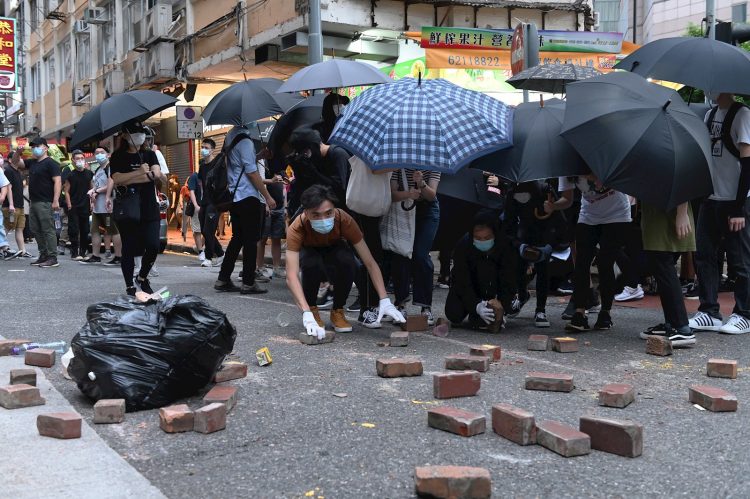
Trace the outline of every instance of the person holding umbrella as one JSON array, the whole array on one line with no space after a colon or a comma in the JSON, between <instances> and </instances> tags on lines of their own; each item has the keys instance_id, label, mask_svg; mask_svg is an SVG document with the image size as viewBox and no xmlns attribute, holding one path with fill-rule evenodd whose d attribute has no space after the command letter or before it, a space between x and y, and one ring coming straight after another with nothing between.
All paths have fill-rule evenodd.
<instances>
[{"instance_id":1,"label":"person holding umbrella","mask_svg":"<svg viewBox=\"0 0 750 499\"><path fill-rule=\"evenodd\" d=\"M149 273L157 258L159 247L159 235L160 215L157 200L157 189L168 181L162 171L155 153L145 148L146 131L140 123L131 123L122 128L120 147L110 157L111 180L108 185L107 196L107 210L112 206L112 190L117 189L117 203L113 212L122 238L122 253L121 268L128 295L134 296L137 290L136 285L142 291L149 294L153 293L148 277ZM134 283L135 256L143 255L139 272Z\"/></svg>"}]
</instances>

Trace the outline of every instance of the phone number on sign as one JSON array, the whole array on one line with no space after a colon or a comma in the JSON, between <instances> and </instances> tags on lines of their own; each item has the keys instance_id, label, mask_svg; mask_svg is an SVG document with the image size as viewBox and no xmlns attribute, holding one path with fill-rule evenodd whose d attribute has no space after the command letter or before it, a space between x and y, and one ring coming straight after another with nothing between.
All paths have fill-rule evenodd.
<instances>
[{"instance_id":1,"label":"phone number on sign","mask_svg":"<svg viewBox=\"0 0 750 499\"><path fill-rule=\"evenodd\" d=\"M448 65L467 66L488 66L501 67L501 61L500 57L496 57L464 56L448 56Z\"/></svg>"}]
</instances>

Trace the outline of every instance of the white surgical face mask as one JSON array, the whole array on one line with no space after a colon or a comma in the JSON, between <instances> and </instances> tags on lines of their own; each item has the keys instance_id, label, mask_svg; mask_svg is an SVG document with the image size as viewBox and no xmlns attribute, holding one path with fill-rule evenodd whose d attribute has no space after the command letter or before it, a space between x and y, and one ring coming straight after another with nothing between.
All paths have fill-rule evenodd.
<instances>
[{"instance_id":1,"label":"white surgical face mask","mask_svg":"<svg viewBox=\"0 0 750 499\"><path fill-rule=\"evenodd\" d=\"M513 196L514 200L522 204L525 204L529 202L531 198L531 193L526 192L523 192L519 193L515 193Z\"/></svg>"},{"instance_id":2,"label":"white surgical face mask","mask_svg":"<svg viewBox=\"0 0 750 499\"><path fill-rule=\"evenodd\" d=\"M135 147L139 147L142 146L145 141L146 137L145 133L132 133L131 135L130 133L130 138L129 142L131 142Z\"/></svg>"},{"instance_id":3,"label":"white surgical face mask","mask_svg":"<svg viewBox=\"0 0 750 499\"><path fill-rule=\"evenodd\" d=\"M75 162L76 167L80 170L81 170L85 167L86 163L85 160L79 160Z\"/></svg>"}]
</instances>

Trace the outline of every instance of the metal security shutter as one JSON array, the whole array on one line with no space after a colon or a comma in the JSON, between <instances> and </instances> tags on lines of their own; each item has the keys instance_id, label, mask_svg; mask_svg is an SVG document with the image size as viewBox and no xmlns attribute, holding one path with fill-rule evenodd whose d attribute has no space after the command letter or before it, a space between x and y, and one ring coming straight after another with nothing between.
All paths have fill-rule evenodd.
<instances>
[{"instance_id":1,"label":"metal security shutter","mask_svg":"<svg viewBox=\"0 0 750 499\"><path fill-rule=\"evenodd\" d=\"M191 149L189 141L184 142L168 146L165 146L163 151L170 173L178 175L178 180L182 185L192 172L190 164Z\"/></svg>"},{"instance_id":2,"label":"metal security shutter","mask_svg":"<svg viewBox=\"0 0 750 499\"><path fill-rule=\"evenodd\" d=\"M226 134L227 133L223 131L212 135L204 135L208 138L210 138L216 142L216 147L215 151L221 151L222 147L223 147L224 141Z\"/></svg>"}]
</instances>

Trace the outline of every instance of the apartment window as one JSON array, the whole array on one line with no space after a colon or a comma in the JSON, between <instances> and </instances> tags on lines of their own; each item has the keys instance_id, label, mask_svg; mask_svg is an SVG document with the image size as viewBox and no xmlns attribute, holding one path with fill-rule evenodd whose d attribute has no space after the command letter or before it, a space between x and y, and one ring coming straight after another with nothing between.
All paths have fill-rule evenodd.
<instances>
[{"instance_id":1,"label":"apartment window","mask_svg":"<svg viewBox=\"0 0 750 499\"><path fill-rule=\"evenodd\" d=\"M100 35L99 66L102 66L113 62L116 58L116 49L114 25L114 2L111 2L104 6L105 11L105 15L109 22L100 26L99 35Z\"/></svg>"},{"instance_id":2,"label":"apartment window","mask_svg":"<svg viewBox=\"0 0 750 499\"><path fill-rule=\"evenodd\" d=\"M36 30L39 26L39 6L36 0L29 0L30 14L30 24L32 30Z\"/></svg>"},{"instance_id":3,"label":"apartment window","mask_svg":"<svg viewBox=\"0 0 750 499\"><path fill-rule=\"evenodd\" d=\"M61 84L72 79L73 77L73 69L72 60L71 43L70 38L66 36L65 40L59 44L58 51L60 62L60 71L59 69L60 78L58 82Z\"/></svg>"},{"instance_id":4,"label":"apartment window","mask_svg":"<svg viewBox=\"0 0 750 499\"><path fill-rule=\"evenodd\" d=\"M742 23L746 22L747 18L747 3L732 5L732 22Z\"/></svg>"},{"instance_id":5,"label":"apartment window","mask_svg":"<svg viewBox=\"0 0 750 499\"><path fill-rule=\"evenodd\" d=\"M62 2L62 0L42 0L44 3L44 10L45 16L49 13L55 11L59 6Z\"/></svg>"},{"instance_id":6,"label":"apartment window","mask_svg":"<svg viewBox=\"0 0 750 499\"><path fill-rule=\"evenodd\" d=\"M55 57L54 52L50 52L43 59L43 63L45 75L44 82L44 91L45 93L55 88L56 84L55 69Z\"/></svg>"},{"instance_id":7,"label":"apartment window","mask_svg":"<svg viewBox=\"0 0 750 499\"><path fill-rule=\"evenodd\" d=\"M86 80L90 79L91 57L91 51L90 36L87 34L83 34L76 37L76 81Z\"/></svg>"},{"instance_id":8,"label":"apartment window","mask_svg":"<svg viewBox=\"0 0 750 499\"><path fill-rule=\"evenodd\" d=\"M31 67L31 78L29 91L30 95L30 101L36 101L41 95L41 63L37 63Z\"/></svg>"}]
</instances>

